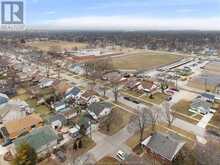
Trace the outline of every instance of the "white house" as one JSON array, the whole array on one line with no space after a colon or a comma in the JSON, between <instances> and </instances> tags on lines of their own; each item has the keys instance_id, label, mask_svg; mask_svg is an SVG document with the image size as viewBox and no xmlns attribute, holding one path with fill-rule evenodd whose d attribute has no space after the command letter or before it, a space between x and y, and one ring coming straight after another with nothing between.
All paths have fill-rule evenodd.
<instances>
[{"instance_id":1,"label":"white house","mask_svg":"<svg viewBox=\"0 0 220 165\"><path fill-rule=\"evenodd\" d=\"M48 79L42 79L41 81L40 79L39 87L42 88L46 88L52 86L54 82L54 80Z\"/></svg>"},{"instance_id":2,"label":"white house","mask_svg":"<svg viewBox=\"0 0 220 165\"><path fill-rule=\"evenodd\" d=\"M56 102L50 106L56 111L57 112L58 112L66 108L66 105L64 101L58 101L60 102Z\"/></svg>"},{"instance_id":3,"label":"white house","mask_svg":"<svg viewBox=\"0 0 220 165\"><path fill-rule=\"evenodd\" d=\"M92 117L95 121L96 120L100 119L110 114L112 109L112 105L110 103L104 102L96 102L94 103L89 105L88 108L88 112Z\"/></svg>"}]
</instances>

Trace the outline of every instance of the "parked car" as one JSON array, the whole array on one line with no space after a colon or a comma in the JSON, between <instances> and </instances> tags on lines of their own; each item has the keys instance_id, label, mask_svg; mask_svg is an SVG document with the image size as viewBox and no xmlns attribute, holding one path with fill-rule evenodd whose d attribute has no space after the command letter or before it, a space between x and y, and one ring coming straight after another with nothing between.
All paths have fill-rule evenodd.
<instances>
[{"instance_id":1,"label":"parked car","mask_svg":"<svg viewBox=\"0 0 220 165\"><path fill-rule=\"evenodd\" d=\"M121 160L125 160L126 156L126 155L123 151L119 150L117 153L117 157Z\"/></svg>"},{"instance_id":2,"label":"parked car","mask_svg":"<svg viewBox=\"0 0 220 165\"><path fill-rule=\"evenodd\" d=\"M125 101L126 100L131 101L131 98L127 96L124 96Z\"/></svg>"},{"instance_id":3,"label":"parked car","mask_svg":"<svg viewBox=\"0 0 220 165\"><path fill-rule=\"evenodd\" d=\"M124 99L132 102L136 104L140 104L140 102L130 97L126 96L124 96Z\"/></svg>"},{"instance_id":4,"label":"parked car","mask_svg":"<svg viewBox=\"0 0 220 165\"><path fill-rule=\"evenodd\" d=\"M179 89L175 88L170 88L170 90L177 92L179 92Z\"/></svg>"}]
</instances>

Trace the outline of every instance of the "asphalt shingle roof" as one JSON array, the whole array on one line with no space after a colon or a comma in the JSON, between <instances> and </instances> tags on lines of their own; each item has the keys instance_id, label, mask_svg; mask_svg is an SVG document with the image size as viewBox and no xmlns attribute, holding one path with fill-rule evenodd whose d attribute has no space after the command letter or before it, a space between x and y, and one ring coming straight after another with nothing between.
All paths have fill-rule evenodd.
<instances>
[{"instance_id":1,"label":"asphalt shingle roof","mask_svg":"<svg viewBox=\"0 0 220 165\"><path fill-rule=\"evenodd\" d=\"M44 127L35 129L30 133L26 135L16 139L14 143L17 148L21 143L27 143L32 147L34 148L37 153L38 151L42 146L46 145L55 140L58 140L58 136L53 130L50 126L46 126Z\"/></svg>"},{"instance_id":2,"label":"asphalt shingle roof","mask_svg":"<svg viewBox=\"0 0 220 165\"><path fill-rule=\"evenodd\" d=\"M186 143L181 140L179 140L171 136L171 135L159 133L154 133L150 139L147 145L145 146L151 150L151 152L158 154L167 159L171 161L172 161L175 156L183 146Z\"/></svg>"},{"instance_id":3,"label":"asphalt shingle roof","mask_svg":"<svg viewBox=\"0 0 220 165\"><path fill-rule=\"evenodd\" d=\"M94 103L89 105L88 110L89 108L89 111L93 112L97 115L99 115L101 113L104 108L111 108L112 106L110 103L106 102L96 102Z\"/></svg>"},{"instance_id":4,"label":"asphalt shingle roof","mask_svg":"<svg viewBox=\"0 0 220 165\"><path fill-rule=\"evenodd\" d=\"M5 103L8 102L9 98L8 99L7 95L0 93L0 105Z\"/></svg>"},{"instance_id":5,"label":"asphalt shingle roof","mask_svg":"<svg viewBox=\"0 0 220 165\"><path fill-rule=\"evenodd\" d=\"M80 89L77 87L75 87L70 90L66 92L64 96L66 97L70 95L74 95L75 96L80 93Z\"/></svg>"}]
</instances>

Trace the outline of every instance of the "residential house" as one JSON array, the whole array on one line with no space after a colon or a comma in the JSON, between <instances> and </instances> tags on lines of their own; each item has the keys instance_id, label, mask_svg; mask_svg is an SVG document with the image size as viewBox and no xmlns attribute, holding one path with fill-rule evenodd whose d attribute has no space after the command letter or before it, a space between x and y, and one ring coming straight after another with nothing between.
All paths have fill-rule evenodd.
<instances>
[{"instance_id":1,"label":"residential house","mask_svg":"<svg viewBox=\"0 0 220 165\"><path fill-rule=\"evenodd\" d=\"M40 80L39 86L40 88L44 88L51 87L53 85L54 81L55 80L49 79L45 79L47 78Z\"/></svg>"},{"instance_id":2,"label":"residential house","mask_svg":"<svg viewBox=\"0 0 220 165\"><path fill-rule=\"evenodd\" d=\"M52 128L57 129L62 127L67 124L67 119L61 114L56 114L52 116L48 119L48 124L50 124Z\"/></svg>"},{"instance_id":3,"label":"residential house","mask_svg":"<svg viewBox=\"0 0 220 165\"><path fill-rule=\"evenodd\" d=\"M8 102L9 100L8 96L4 94L0 93L0 106Z\"/></svg>"},{"instance_id":4,"label":"residential house","mask_svg":"<svg viewBox=\"0 0 220 165\"><path fill-rule=\"evenodd\" d=\"M59 112L58 113L63 115L67 120L71 119L77 116L77 112L74 108L68 107Z\"/></svg>"},{"instance_id":5,"label":"residential house","mask_svg":"<svg viewBox=\"0 0 220 165\"><path fill-rule=\"evenodd\" d=\"M143 90L144 92L151 93L155 91L156 91L157 87L157 86L153 81L145 80L143 81L142 81L138 87L137 86L138 90Z\"/></svg>"},{"instance_id":6,"label":"residential house","mask_svg":"<svg viewBox=\"0 0 220 165\"><path fill-rule=\"evenodd\" d=\"M199 99L194 99L192 102L191 106L190 107L190 111L195 111L195 112L203 114L207 114L211 112L211 103L208 102L204 100L197 98Z\"/></svg>"},{"instance_id":7,"label":"residential house","mask_svg":"<svg viewBox=\"0 0 220 165\"><path fill-rule=\"evenodd\" d=\"M31 114L33 115L29 115L21 119L11 121L4 124L5 129L6 127L8 137L6 138L15 139L24 133L29 132L34 128L35 128L39 127L43 125L43 121L41 117L40 116L36 114ZM2 136L5 137L4 132L1 132L2 128L1 127L0 133L4 135Z\"/></svg>"},{"instance_id":8,"label":"residential house","mask_svg":"<svg viewBox=\"0 0 220 165\"><path fill-rule=\"evenodd\" d=\"M130 78L130 80L129 78L125 84L125 87L131 90L135 89L137 87L142 83L135 78Z\"/></svg>"},{"instance_id":9,"label":"residential house","mask_svg":"<svg viewBox=\"0 0 220 165\"><path fill-rule=\"evenodd\" d=\"M112 105L110 103L106 102L95 102L97 103L90 104L88 107L88 112L92 117L95 121L96 120L100 119L110 114L112 109Z\"/></svg>"},{"instance_id":10,"label":"residential house","mask_svg":"<svg viewBox=\"0 0 220 165\"><path fill-rule=\"evenodd\" d=\"M1 85L0 89L0 93L6 94L7 96L12 97L16 95L16 88L12 86L6 86L2 87Z\"/></svg>"},{"instance_id":11,"label":"residential house","mask_svg":"<svg viewBox=\"0 0 220 165\"><path fill-rule=\"evenodd\" d=\"M202 99L209 102L214 103L215 99L215 95L208 93L202 93L201 96Z\"/></svg>"},{"instance_id":12,"label":"residential house","mask_svg":"<svg viewBox=\"0 0 220 165\"><path fill-rule=\"evenodd\" d=\"M83 67L84 67L84 64L71 64L70 68L69 66L69 71L76 74L80 75L84 75L85 73L85 71Z\"/></svg>"},{"instance_id":13,"label":"residential house","mask_svg":"<svg viewBox=\"0 0 220 165\"><path fill-rule=\"evenodd\" d=\"M141 143L146 153L147 153L155 159L159 160L162 164L167 165L171 165L172 163L175 159L179 152L182 148L184 146L185 142L178 137L174 137L174 135L166 134L157 132L147 138Z\"/></svg>"},{"instance_id":14,"label":"residential house","mask_svg":"<svg viewBox=\"0 0 220 165\"><path fill-rule=\"evenodd\" d=\"M39 155L37 156L41 156L49 152L51 152L58 143L59 136L58 138L58 136L50 126L45 126L43 127L34 129L33 131L26 135L18 138L14 141L14 147L12 153L16 153L16 149L18 148L20 144L24 143L28 143L36 152Z\"/></svg>"},{"instance_id":15,"label":"residential house","mask_svg":"<svg viewBox=\"0 0 220 165\"><path fill-rule=\"evenodd\" d=\"M98 93L92 90L88 90L84 92L81 96L81 98L85 100L88 105L93 103L101 101L100 100L98 96L97 98Z\"/></svg>"},{"instance_id":16,"label":"residential house","mask_svg":"<svg viewBox=\"0 0 220 165\"><path fill-rule=\"evenodd\" d=\"M112 71L112 72L105 73L102 78L104 80L106 80L112 82L119 82L127 80L125 79L127 78L123 78L122 74L120 72L116 71Z\"/></svg>"},{"instance_id":17,"label":"residential house","mask_svg":"<svg viewBox=\"0 0 220 165\"><path fill-rule=\"evenodd\" d=\"M61 111L66 108L67 108L67 106L64 100L63 100L56 102L51 105L52 108L57 112Z\"/></svg>"},{"instance_id":18,"label":"residential house","mask_svg":"<svg viewBox=\"0 0 220 165\"><path fill-rule=\"evenodd\" d=\"M78 87L74 87L69 89L68 89L64 95L64 98L67 99L76 99L76 100L80 98L81 96L80 89Z\"/></svg>"},{"instance_id":19,"label":"residential house","mask_svg":"<svg viewBox=\"0 0 220 165\"><path fill-rule=\"evenodd\" d=\"M69 134L72 138L76 139L76 138L80 137L80 126L79 125L75 125L75 126L69 129Z\"/></svg>"}]
</instances>

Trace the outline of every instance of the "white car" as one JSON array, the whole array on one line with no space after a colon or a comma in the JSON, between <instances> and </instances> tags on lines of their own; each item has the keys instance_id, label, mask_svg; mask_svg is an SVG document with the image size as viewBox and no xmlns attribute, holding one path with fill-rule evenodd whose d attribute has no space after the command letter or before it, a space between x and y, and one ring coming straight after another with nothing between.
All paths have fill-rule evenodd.
<instances>
[{"instance_id":1,"label":"white car","mask_svg":"<svg viewBox=\"0 0 220 165\"><path fill-rule=\"evenodd\" d=\"M121 160L125 160L126 155L123 151L119 150L117 153L117 157Z\"/></svg>"}]
</instances>

